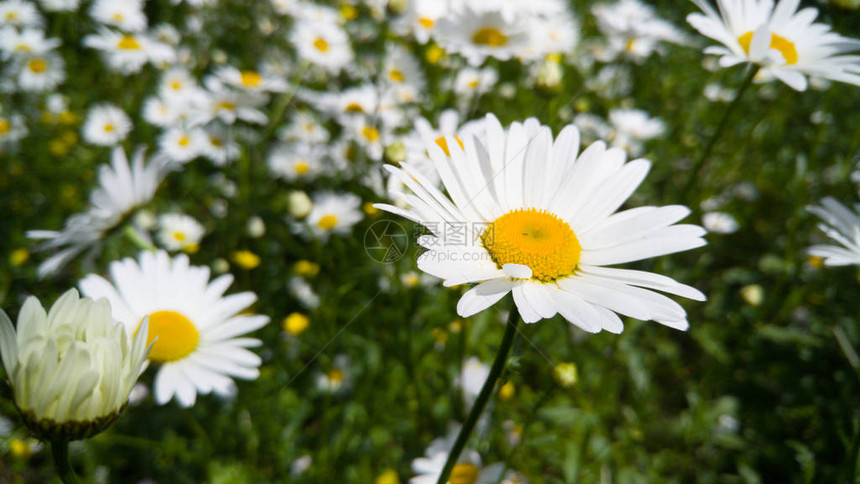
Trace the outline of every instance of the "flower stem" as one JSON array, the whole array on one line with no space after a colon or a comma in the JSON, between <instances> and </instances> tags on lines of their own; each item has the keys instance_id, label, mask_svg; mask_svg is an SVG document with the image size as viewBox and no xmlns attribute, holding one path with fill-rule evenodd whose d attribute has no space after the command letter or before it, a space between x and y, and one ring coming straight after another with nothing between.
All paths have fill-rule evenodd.
<instances>
[{"instance_id":1,"label":"flower stem","mask_svg":"<svg viewBox=\"0 0 860 484\"><path fill-rule=\"evenodd\" d=\"M514 340L520 317L515 307L512 307L506 326L504 335L486 381L483 385L477 398L459 432L436 484L446 484L451 473L466 443L493 391L496 383L504 368L508 354Z\"/></svg>"},{"instance_id":2,"label":"flower stem","mask_svg":"<svg viewBox=\"0 0 860 484\"><path fill-rule=\"evenodd\" d=\"M131 241L138 249L145 250L154 252L158 250L152 243L144 239L138 231L134 227L129 225L125 227L123 233L129 241Z\"/></svg>"},{"instance_id":3,"label":"flower stem","mask_svg":"<svg viewBox=\"0 0 860 484\"><path fill-rule=\"evenodd\" d=\"M51 440L51 449L57 474L64 484L77 484L78 480L70 464L68 448L69 440Z\"/></svg>"},{"instance_id":4,"label":"flower stem","mask_svg":"<svg viewBox=\"0 0 860 484\"><path fill-rule=\"evenodd\" d=\"M695 184L699 174L705 166L717 142L720 138L732 113L740 102L741 98L752 82L759 70L757 66L751 68L747 76L740 86L734 98L724 112L722 117L718 123L717 127L707 144L704 151L691 168L689 177L682 193L686 196Z\"/></svg>"}]
</instances>

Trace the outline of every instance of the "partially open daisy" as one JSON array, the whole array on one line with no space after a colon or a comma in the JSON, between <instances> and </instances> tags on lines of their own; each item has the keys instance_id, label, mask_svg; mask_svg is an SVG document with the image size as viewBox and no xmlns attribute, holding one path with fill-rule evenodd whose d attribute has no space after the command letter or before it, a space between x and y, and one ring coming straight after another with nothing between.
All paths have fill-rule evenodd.
<instances>
[{"instance_id":1,"label":"partially open daisy","mask_svg":"<svg viewBox=\"0 0 860 484\"><path fill-rule=\"evenodd\" d=\"M817 14L816 8L805 8L798 11L800 0L780 0L775 7L773 0L718 0L719 13L706 0L692 0L705 14L694 13L687 16L687 21L702 34L719 42L724 45L708 47L704 52L721 56L720 65L726 67L745 62L755 63L761 67L757 80L764 81L777 78L797 90L804 91L808 84L807 75L860 85L860 56L844 54L860 50L860 40L844 37L831 31L828 25L813 22Z\"/></svg>"},{"instance_id":2,"label":"partially open daisy","mask_svg":"<svg viewBox=\"0 0 860 484\"><path fill-rule=\"evenodd\" d=\"M647 175L651 163L641 158L625 164L626 152L598 141L579 154L579 132L573 125L565 127L554 142L550 129L533 119L513 124L506 132L494 116L486 116L486 134L465 139L462 148L453 137L447 137L448 156L436 143L427 146L450 199L408 163L387 169L411 190L402 195L411 208L403 209L381 203L377 207L419 222L433 234L419 238L419 244L428 250L417 260L420 269L443 279L446 286L480 283L463 295L456 310L465 318L490 307L511 291L521 318L530 323L559 314L584 330L620 332L624 326L616 313L644 320L651 320L682 330L689 328L684 309L671 299L647 289L652 289L704 301L702 292L661 275L635 270L605 267L704 246L704 229L694 225L673 225L691 212L684 206L638 207L615 213Z\"/></svg>"},{"instance_id":3,"label":"partially open daisy","mask_svg":"<svg viewBox=\"0 0 860 484\"><path fill-rule=\"evenodd\" d=\"M93 273L79 282L82 293L94 299L105 298L109 301L114 319L125 324L130 331L137 331L143 318L149 317L148 344L154 342L148 359L159 366L154 385L155 400L162 405L175 396L180 405L188 407L195 403L197 394L215 393L224 396L232 395L236 390L231 377L254 380L259 374L260 358L246 348L260 345L260 340L240 336L260 328L269 322L269 317L244 313L257 299L251 291L224 296L233 279L231 275L223 275L209 282L209 268L190 266L188 257L183 254L171 259L165 251L141 253L138 261L128 258L110 263L111 282Z\"/></svg>"}]
</instances>

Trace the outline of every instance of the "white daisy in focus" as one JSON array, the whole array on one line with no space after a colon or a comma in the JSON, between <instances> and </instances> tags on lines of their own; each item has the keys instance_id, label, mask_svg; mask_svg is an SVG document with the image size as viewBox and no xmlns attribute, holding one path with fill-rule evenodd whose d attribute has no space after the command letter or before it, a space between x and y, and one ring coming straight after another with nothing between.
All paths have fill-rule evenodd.
<instances>
[{"instance_id":1,"label":"white daisy in focus","mask_svg":"<svg viewBox=\"0 0 860 484\"><path fill-rule=\"evenodd\" d=\"M199 244L205 233L205 228L194 218L184 214L178 213L169 213L158 216L158 230L156 238L164 249L171 251L182 251L188 253L195 253L199 248Z\"/></svg>"},{"instance_id":2,"label":"white daisy in focus","mask_svg":"<svg viewBox=\"0 0 860 484\"><path fill-rule=\"evenodd\" d=\"M719 11L715 10L707 0L692 0L704 12L689 14L686 20L702 34L724 45L707 47L704 52L720 56L720 66L728 67L742 63L752 63L761 67L755 79L761 83L776 78L798 91L804 91L808 85L807 75L856 85L860 85L860 55L847 55L860 49L860 40L844 37L832 31L828 25L814 22L818 13L817 9L809 7L798 10L801 0L779 0L775 7L773 0L718 0Z\"/></svg>"},{"instance_id":3,"label":"white daisy in focus","mask_svg":"<svg viewBox=\"0 0 860 484\"><path fill-rule=\"evenodd\" d=\"M829 237L841 245L814 245L807 250L810 255L823 258L826 266L860 265L860 204L855 204L854 210L849 209L833 198L827 197L821 200L821 206L808 206L807 210L820 218L824 222L817 224L819 228Z\"/></svg>"},{"instance_id":4,"label":"white daisy in focus","mask_svg":"<svg viewBox=\"0 0 860 484\"><path fill-rule=\"evenodd\" d=\"M304 221L312 234L324 241L331 235L346 235L350 234L353 226L364 218L361 208L361 200L357 195L350 193L321 192L314 195L312 199L313 207Z\"/></svg>"},{"instance_id":5,"label":"white daisy in focus","mask_svg":"<svg viewBox=\"0 0 860 484\"><path fill-rule=\"evenodd\" d=\"M640 184L650 169L650 161L639 159L626 163L625 151L596 142L579 154L579 132L573 125L565 127L554 142L550 129L532 118L504 129L493 115L487 115L485 136L465 139L463 150L453 138L447 140L450 157L436 144L427 146L449 196L442 193L408 163L387 169L410 188L409 210L380 203L377 207L422 224L433 234L419 238L418 243L427 249L417 261L420 269L444 280L445 286L480 283L464 294L456 307L460 317L468 317L488 308L511 292L520 316L529 324L558 314L588 332L608 331L618 333L624 329L619 314L684 330L689 327L683 307L649 288L697 300L706 299L700 291L655 273L606 267L705 246L704 229L694 225L673 225L691 212L684 206L638 207L615 213ZM453 225L459 230L444 230Z\"/></svg>"},{"instance_id":6,"label":"white daisy in focus","mask_svg":"<svg viewBox=\"0 0 860 484\"><path fill-rule=\"evenodd\" d=\"M236 390L232 377L251 380L259 376L260 357L246 349L261 345L258 339L238 336L257 330L269 322L268 316L243 313L258 300L253 292L223 295L234 280L228 273L210 281L209 267L190 266L188 256L181 254L171 259L165 251L141 253L138 260L128 258L110 263L110 281L92 273L78 283L82 293L93 298L105 298L110 302L113 317L126 325L129 331L137 331L141 321L148 317L149 327L147 343L154 345L147 359L159 365L153 387L156 404L164 404L175 397L180 406L189 407L195 403L197 394L215 393L224 397L233 396Z\"/></svg>"},{"instance_id":7,"label":"white daisy in focus","mask_svg":"<svg viewBox=\"0 0 860 484\"><path fill-rule=\"evenodd\" d=\"M323 68L331 72L337 72L344 68L353 61L354 54L345 31L334 23L319 23L299 22L294 27L290 37L291 42L295 45L298 54L301 59Z\"/></svg>"},{"instance_id":8,"label":"white daisy in focus","mask_svg":"<svg viewBox=\"0 0 860 484\"><path fill-rule=\"evenodd\" d=\"M140 32L146 30L147 26L147 18L143 11L143 4L141 0L95 0L90 7L90 15L96 21L105 25L115 27L130 32Z\"/></svg>"},{"instance_id":9,"label":"white daisy in focus","mask_svg":"<svg viewBox=\"0 0 860 484\"><path fill-rule=\"evenodd\" d=\"M109 104L101 104L90 109L82 129L82 134L85 141L95 145L106 146L117 145L126 138L132 128L131 120L125 112L116 106Z\"/></svg>"},{"instance_id":10,"label":"white daisy in focus","mask_svg":"<svg viewBox=\"0 0 860 484\"><path fill-rule=\"evenodd\" d=\"M529 26L522 16L507 15L502 9L475 9L472 5L465 4L459 8L453 9L436 24L434 33L439 43L446 51L460 54L473 66L480 66L488 56L503 61L510 59L519 53L528 50L532 41Z\"/></svg>"},{"instance_id":11,"label":"white daisy in focus","mask_svg":"<svg viewBox=\"0 0 860 484\"><path fill-rule=\"evenodd\" d=\"M270 172L274 175L288 181L299 179L308 181L313 179L323 170L322 159L326 152L321 146L302 142L287 145L283 144L277 145L269 155L267 161Z\"/></svg>"},{"instance_id":12,"label":"white daisy in focus","mask_svg":"<svg viewBox=\"0 0 860 484\"><path fill-rule=\"evenodd\" d=\"M87 211L69 217L62 231L51 231L37 230L26 233L29 238L46 241L39 246L39 250L59 249L59 251L39 266L38 273L41 278L56 273L73 258L86 249L94 249L108 232L117 226L136 209L149 202L166 173L163 164L158 159L145 164L143 149L137 150L130 165L123 148L113 148L110 166L104 165L99 169L99 187L90 195L90 206Z\"/></svg>"}]
</instances>

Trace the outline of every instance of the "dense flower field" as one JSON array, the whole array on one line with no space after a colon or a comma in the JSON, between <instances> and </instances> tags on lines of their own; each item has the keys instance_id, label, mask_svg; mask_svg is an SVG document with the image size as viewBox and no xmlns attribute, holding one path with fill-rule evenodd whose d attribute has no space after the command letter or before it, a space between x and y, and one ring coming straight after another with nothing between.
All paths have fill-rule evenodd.
<instances>
[{"instance_id":1,"label":"dense flower field","mask_svg":"<svg viewBox=\"0 0 860 484\"><path fill-rule=\"evenodd\" d=\"M860 326L857 321L860 247L860 15L857 1L669 0L258 0L0 0L0 355L5 376L0 392L0 482L160 482L433 483L858 482L860 475Z\"/></svg>"}]
</instances>

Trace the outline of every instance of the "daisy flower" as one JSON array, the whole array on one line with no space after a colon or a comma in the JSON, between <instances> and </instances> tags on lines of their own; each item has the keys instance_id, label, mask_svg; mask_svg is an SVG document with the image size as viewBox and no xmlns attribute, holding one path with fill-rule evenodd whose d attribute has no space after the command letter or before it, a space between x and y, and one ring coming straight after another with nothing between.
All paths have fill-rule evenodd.
<instances>
[{"instance_id":1,"label":"daisy flower","mask_svg":"<svg viewBox=\"0 0 860 484\"><path fill-rule=\"evenodd\" d=\"M592 12L596 19L598 27L607 38L608 42L606 49L599 52L599 61L610 62L620 56L629 58L639 63L656 51L660 54L663 42L680 43L685 41L685 36L671 24L655 15L652 7L637 0L621 0L613 4L606 3L598 4L592 8Z\"/></svg>"},{"instance_id":2,"label":"daisy flower","mask_svg":"<svg viewBox=\"0 0 860 484\"><path fill-rule=\"evenodd\" d=\"M53 53L48 53L45 55L30 57L25 60L22 60L18 77L18 86L22 91L39 92L53 89L58 85L64 81L66 76L63 59L59 54Z\"/></svg>"},{"instance_id":3,"label":"daisy flower","mask_svg":"<svg viewBox=\"0 0 860 484\"><path fill-rule=\"evenodd\" d=\"M823 223L819 223L818 227L828 236L841 245L816 245L809 248L808 253L813 256L822 257L826 266L860 265L860 204L855 204L853 211L830 197L822 199L820 206L808 206L807 210L822 219Z\"/></svg>"},{"instance_id":4,"label":"daisy flower","mask_svg":"<svg viewBox=\"0 0 860 484\"><path fill-rule=\"evenodd\" d=\"M408 3L408 8L407 12L395 21L395 29L404 34L411 33L420 44L426 44L429 40L434 31L434 28L439 19L445 15L449 9L448 2L433 0L413 0Z\"/></svg>"},{"instance_id":5,"label":"daisy flower","mask_svg":"<svg viewBox=\"0 0 860 484\"><path fill-rule=\"evenodd\" d=\"M631 109L614 109L609 112L608 118L612 128L612 146L621 148L627 151L633 156L639 156L644 149L643 142L662 136L665 131L665 123L658 118L651 118L646 111Z\"/></svg>"},{"instance_id":6,"label":"daisy flower","mask_svg":"<svg viewBox=\"0 0 860 484\"><path fill-rule=\"evenodd\" d=\"M294 26L290 39L295 46L298 54L301 59L323 68L331 72L337 72L344 68L353 61L354 54L346 33L340 27L333 23L322 23L300 22Z\"/></svg>"},{"instance_id":7,"label":"daisy flower","mask_svg":"<svg viewBox=\"0 0 860 484\"><path fill-rule=\"evenodd\" d=\"M705 53L720 56L720 66L727 67L746 62L761 66L756 80L766 81L776 78L798 91L804 91L808 84L806 75L860 85L860 56L846 54L860 50L860 40L844 37L831 31L828 25L814 22L818 12L815 8L808 7L798 11L800 0L781 0L774 6L773 0L718 0L718 12L705 0L692 0L705 14L695 13L688 15L687 20L694 28L704 35L724 45L705 48Z\"/></svg>"},{"instance_id":8,"label":"daisy flower","mask_svg":"<svg viewBox=\"0 0 860 484\"><path fill-rule=\"evenodd\" d=\"M436 484L443 470L451 448L452 448L460 426L452 425L446 437L439 438L432 441L425 452L425 457L416 458L412 462L412 470L417 474L409 480L409 484ZM482 466L480 455L472 450L464 450L450 474L448 482L452 484L456 483L481 484L494 484L500 481L505 470L505 463L499 463L488 466Z\"/></svg>"},{"instance_id":9,"label":"daisy flower","mask_svg":"<svg viewBox=\"0 0 860 484\"><path fill-rule=\"evenodd\" d=\"M96 21L105 25L116 27L129 32L139 32L144 31L147 27L147 19L143 11L142 1L138 0L95 0L90 9L90 15Z\"/></svg>"},{"instance_id":10,"label":"daisy flower","mask_svg":"<svg viewBox=\"0 0 860 484\"><path fill-rule=\"evenodd\" d=\"M480 95L490 91L496 84L498 80L498 74L496 70L490 67L479 69L466 67L458 71L454 80L453 91L460 96L469 96Z\"/></svg>"},{"instance_id":11,"label":"daisy flower","mask_svg":"<svg viewBox=\"0 0 860 484\"><path fill-rule=\"evenodd\" d=\"M426 83L424 75L417 60L402 47L395 46L389 48L383 69L382 81L392 90L397 98L402 102L416 102L419 95L425 91Z\"/></svg>"},{"instance_id":12,"label":"daisy flower","mask_svg":"<svg viewBox=\"0 0 860 484\"><path fill-rule=\"evenodd\" d=\"M286 81L279 77L270 75L252 70L240 70L230 66L223 66L216 71L215 76L225 84L229 86L251 92L283 92L287 90L288 86Z\"/></svg>"},{"instance_id":13,"label":"daisy flower","mask_svg":"<svg viewBox=\"0 0 860 484\"><path fill-rule=\"evenodd\" d=\"M202 155L210 160L217 166L224 166L228 163L236 159L240 156L240 149L239 145L231 136L228 128L218 124L210 124L203 129L203 135L200 139Z\"/></svg>"},{"instance_id":14,"label":"daisy flower","mask_svg":"<svg viewBox=\"0 0 860 484\"><path fill-rule=\"evenodd\" d=\"M184 164L189 162L203 154L204 144L207 143L205 132L200 128L187 129L179 127L174 127L164 132L160 137L158 142L159 152L162 156L171 161L180 164Z\"/></svg>"},{"instance_id":15,"label":"daisy flower","mask_svg":"<svg viewBox=\"0 0 860 484\"><path fill-rule=\"evenodd\" d=\"M271 173L285 180L290 181L297 179L310 180L317 176L323 170L322 159L325 153L324 149L320 146L302 142L298 142L289 145L279 144L270 154L267 161Z\"/></svg>"},{"instance_id":16,"label":"daisy flower","mask_svg":"<svg viewBox=\"0 0 860 484\"><path fill-rule=\"evenodd\" d=\"M196 220L192 217L178 213L162 214L158 219L158 230L156 237L162 247L169 251L183 251L189 253L193 253L198 250L200 241L205 233L204 227Z\"/></svg>"},{"instance_id":17,"label":"daisy flower","mask_svg":"<svg viewBox=\"0 0 860 484\"><path fill-rule=\"evenodd\" d=\"M460 54L474 67L483 63L488 56L504 61L529 48L532 40L529 31L528 25L522 16L506 15L503 10L477 9L470 5L464 5L460 8L454 9L436 23L435 34L441 46L447 51Z\"/></svg>"},{"instance_id":18,"label":"daisy flower","mask_svg":"<svg viewBox=\"0 0 860 484\"><path fill-rule=\"evenodd\" d=\"M446 286L480 283L462 296L456 310L464 318L486 309L511 292L519 314L529 324L558 314L588 332L621 332L624 326L616 313L684 330L689 327L683 307L648 288L703 301L703 293L664 276L641 271L606 267L704 246L704 229L694 225L673 225L691 212L684 206L638 207L615 213L645 178L651 164L642 158L625 164L626 152L597 141L579 154L579 130L568 125L553 142L551 131L533 118L511 125L507 132L493 115L486 116L486 135L464 139L464 149L452 137L447 140L450 157L436 144L427 146L450 199L408 163L387 169L413 192L402 195L411 207L406 210L382 203L376 207L421 223L433 234L419 238L418 244L428 249L418 260L418 268L443 279Z\"/></svg>"},{"instance_id":19,"label":"daisy flower","mask_svg":"<svg viewBox=\"0 0 860 484\"><path fill-rule=\"evenodd\" d=\"M206 103L204 109L211 118L217 118L227 124L234 124L237 119L251 123L263 125L269 121L267 115L258 109L268 103L268 96L262 93L249 92L232 89L225 85L214 76L209 76L204 81L207 96L200 100Z\"/></svg>"},{"instance_id":20,"label":"daisy flower","mask_svg":"<svg viewBox=\"0 0 860 484\"><path fill-rule=\"evenodd\" d=\"M163 164L158 160L145 163L143 149L137 150L130 165L123 148L113 148L110 166L104 165L99 169L99 187L90 195L90 206L87 211L71 216L66 222L63 231L28 231L27 236L33 239L46 240L39 248L40 250L61 249L57 253L40 265L38 271L40 278L55 273L83 250L96 247L103 237L133 211L149 202L166 173Z\"/></svg>"},{"instance_id":21,"label":"daisy flower","mask_svg":"<svg viewBox=\"0 0 860 484\"><path fill-rule=\"evenodd\" d=\"M76 11L80 4L80 0L43 0L39 2L41 6L45 11L54 12L62 12L64 11L69 12Z\"/></svg>"},{"instance_id":22,"label":"daisy flower","mask_svg":"<svg viewBox=\"0 0 860 484\"><path fill-rule=\"evenodd\" d=\"M279 131L278 136L282 141L291 142L302 140L309 143L326 143L330 138L330 133L309 111L297 111L292 117L289 123L286 127Z\"/></svg>"},{"instance_id":23,"label":"daisy flower","mask_svg":"<svg viewBox=\"0 0 860 484\"><path fill-rule=\"evenodd\" d=\"M140 253L138 260L128 258L110 263L110 281L96 274L89 275L79 282L81 292L92 299L105 298L109 301L114 319L125 324L129 331L137 331L141 321L148 317L149 327L147 343L153 345L148 359L159 366L154 383L155 401L163 405L174 397L182 407L190 407L195 403L197 394L215 393L224 397L235 394L235 385L231 377L251 380L258 377L261 359L246 348L259 346L260 340L240 336L258 329L268 323L269 317L244 313L257 299L253 292L223 295L234 280L230 274L223 275L211 281L209 267L190 266L188 256L181 254L171 259L165 251L151 252Z\"/></svg>"},{"instance_id":24,"label":"daisy flower","mask_svg":"<svg viewBox=\"0 0 860 484\"><path fill-rule=\"evenodd\" d=\"M115 145L124 140L132 129L132 124L127 114L119 108L110 104L102 104L94 107L90 110L83 127L82 132L84 140L95 145L108 146Z\"/></svg>"},{"instance_id":25,"label":"daisy flower","mask_svg":"<svg viewBox=\"0 0 860 484\"><path fill-rule=\"evenodd\" d=\"M20 0L8 0L4 1L0 1L0 26L7 25L18 27L37 27L42 25L43 21L41 16L33 3L27 2Z\"/></svg>"},{"instance_id":26,"label":"daisy flower","mask_svg":"<svg viewBox=\"0 0 860 484\"><path fill-rule=\"evenodd\" d=\"M8 27L0 30L0 53L2 53L2 59L7 60L16 56L39 56L44 55L60 46L60 40L56 38L46 38L44 33L41 29L27 28L20 30Z\"/></svg>"},{"instance_id":27,"label":"daisy flower","mask_svg":"<svg viewBox=\"0 0 860 484\"><path fill-rule=\"evenodd\" d=\"M24 117L18 114L14 113L6 115L2 111L2 107L0 107L0 153L7 147L16 147L19 140L25 137L28 133L28 129Z\"/></svg>"},{"instance_id":28,"label":"daisy flower","mask_svg":"<svg viewBox=\"0 0 860 484\"><path fill-rule=\"evenodd\" d=\"M168 64L174 61L176 57L176 52L171 46L156 40L145 33L121 33L102 27L97 34L91 34L83 38L83 44L88 47L93 48L102 52L106 63L109 68L122 74L126 75L139 72L147 62L157 66Z\"/></svg>"},{"instance_id":29,"label":"daisy flower","mask_svg":"<svg viewBox=\"0 0 860 484\"><path fill-rule=\"evenodd\" d=\"M348 235L354 225L363 219L363 214L360 209L361 200L358 196L351 193L341 193L324 192L313 195L313 205L305 221L312 234L325 241L331 234Z\"/></svg>"}]
</instances>

